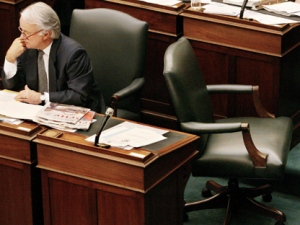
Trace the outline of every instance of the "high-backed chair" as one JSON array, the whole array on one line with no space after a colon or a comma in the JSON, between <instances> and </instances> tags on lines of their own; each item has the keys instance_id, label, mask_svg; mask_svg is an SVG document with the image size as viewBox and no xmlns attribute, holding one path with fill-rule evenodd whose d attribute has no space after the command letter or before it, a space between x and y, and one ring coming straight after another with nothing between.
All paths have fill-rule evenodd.
<instances>
[{"instance_id":1,"label":"high-backed chair","mask_svg":"<svg viewBox=\"0 0 300 225\"><path fill-rule=\"evenodd\" d=\"M258 202L254 198L261 195L265 196L264 200L271 200L272 189L270 185L265 185L253 188L239 187L239 178L267 179L279 179L283 177L289 151L293 126L290 118L285 117L271 118L275 117L262 108L258 95L258 87L247 85L206 85L199 66L198 61L188 40L184 36L176 42L169 46L165 53L164 64L164 75L181 130L187 132L199 135L201 141L199 145L199 154L192 164L192 175L202 177L220 177L229 178L228 186L222 186L211 180L206 183L206 189L202 190L202 195L208 197L192 203L186 203L184 208L185 213L196 210L219 208L227 208L224 224L229 224L232 216L235 211L242 208L271 217L277 220L276 224L284 224L286 218L284 213ZM230 118L215 120L209 94L212 93L252 93L256 109L261 117Z\"/></svg>"},{"instance_id":2,"label":"high-backed chair","mask_svg":"<svg viewBox=\"0 0 300 225\"><path fill-rule=\"evenodd\" d=\"M139 120L140 106L140 94L145 81L143 75L145 62L148 28L148 24L125 13L110 9L100 8L94 9L76 9L73 11L70 25L70 37L74 39L81 44L87 51L91 59L94 75L103 95L106 106L114 108L114 115L118 117L134 120Z\"/></svg>"}]
</instances>

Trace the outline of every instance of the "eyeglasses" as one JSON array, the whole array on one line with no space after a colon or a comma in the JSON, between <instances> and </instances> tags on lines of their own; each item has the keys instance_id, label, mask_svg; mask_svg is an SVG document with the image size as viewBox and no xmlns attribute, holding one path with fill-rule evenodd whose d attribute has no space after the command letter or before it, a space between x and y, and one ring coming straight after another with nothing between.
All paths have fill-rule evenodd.
<instances>
[{"instance_id":1,"label":"eyeglasses","mask_svg":"<svg viewBox=\"0 0 300 225\"><path fill-rule=\"evenodd\" d=\"M42 31L43 30L40 30L32 34L28 35L23 31L21 27L18 27L18 28L22 35L24 35L27 40L31 37L38 33Z\"/></svg>"}]
</instances>

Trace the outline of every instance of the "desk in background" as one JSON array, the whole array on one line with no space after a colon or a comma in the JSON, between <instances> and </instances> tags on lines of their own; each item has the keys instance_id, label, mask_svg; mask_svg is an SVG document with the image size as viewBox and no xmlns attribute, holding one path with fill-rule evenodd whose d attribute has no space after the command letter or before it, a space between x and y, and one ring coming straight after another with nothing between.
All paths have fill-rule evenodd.
<instances>
[{"instance_id":1,"label":"desk in background","mask_svg":"<svg viewBox=\"0 0 300 225\"><path fill-rule=\"evenodd\" d=\"M98 124L93 124L90 133L65 133L55 130L48 130L41 134L33 141L37 144L38 160L38 167L42 173L42 180L44 215L45 225L59 225L63 224L82 225L95 225L99 224L112 225L122 225L126 224L135 225L172 225L183 224L184 189L190 174L190 162L197 153L197 136L174 131L167 133L167 139L148 146L128 151L112 147L108 149L102 149L98 147L94 147L92 143L85 141L86 137L95 133ZM107 128L124 121L112 117L107 124Z\"/></svg>"},{"instance_id":2,"label":"desk in background","mask_svg":"<svg viewBox=\"0 0 300 225\"><path fill-rule=\"evenodd\" d=\"M300 110L300 96L299 92L300 82L300 24L287 24L279 26L273 26L261 24L255 21L242 20L238 18L219 15L213 15L194 11L187 7L182 14L184 35L190 40L197 56L207 84L225 84L230 83L259 85L260 89L260 97L267 110L279 116L291 116ZM213 97L214 113L221 115L236 116L247 115L251 116L256 115L250 96L245 102L245 96L225 96L222 97L218 96Z\"/></svg>"},{"instance_id":3,"label":"desk in background","mask_svg":"<svg viewBox=\"0 0 300 225\"><path fill-rule=\"evenodd\" d=\"M37 162L36 149L32 141L42 129L42 128L35 124L26 122L19 125L11 125L0 122L0 203L0 225L24 225L43 224L42 207L42 201L40 175L40 171L35 167Z\"/></svg>"}]
</instances>

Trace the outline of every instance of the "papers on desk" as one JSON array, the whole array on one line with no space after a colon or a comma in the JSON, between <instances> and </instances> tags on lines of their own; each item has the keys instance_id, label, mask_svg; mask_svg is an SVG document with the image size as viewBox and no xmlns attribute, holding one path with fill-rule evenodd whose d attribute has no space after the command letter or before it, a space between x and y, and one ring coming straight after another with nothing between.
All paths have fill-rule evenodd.
<instances>
[{"instance_id":1,"label":"papers on desk","mask_svg":"<svg viewBox=\"0 0 300 225\"><path fill-rule=\"evenodd\" d=\"M239 7L226 4L214 2L211 3L203 6L204 10L203 12L205 13L221 15L234 16L238 16L240 13L241 8Z\"/></svg>"},{"instance_id":2,"label":"papers on desk","mask_svg":"<svg viewBox=\"0 0 300 225\"><path fill-rule=\"evenodd\" d=\"M263 8L268 11L273 12L277 14L283 15L286 16L300 16L300 4L298 3L287 1L289 2L285 2L271 5L263 5Z\"/></svg>"},{"instance_id":3,"label":"papers on desk","mask_svg":"<svg viewBox=\"0 0 300 225\"><path fill-rule=\"evenodd\" d=\"M96 113L87 108L69 105L48 102L45 106L28 104L17 101L14 99L18 92L7 91L9 90L4 90L0 92L0 121L15 124L20 124L24 120L30 120L40 124L48 126L53 128L67 131L74 132L78 129L85 130L89 129L90 125L93 121L94 115Z\"/></svg>"},{"instance_id":4,"label":"papers on desk","mask_svg":"<svg viewBox=\"0 0 300 225\"><path fill-rule=\"evenodd\" d=\"M168 130L160 129L134 123L124 122L120 124L110 128L102 132L100 136L99 143L104 143L116 147L122 148L126 150L131 150L129 149L145 146L165 139L167 138L162 135L168 132ZM85 140L89 142L94 143L95 139L95 134Z\"/></svg>"},{"instance_id":5,"label":"papers on desk","mask_svg":"<svg viewBox=\"0 0 300 225\"><path fill-rule=\"evenodd\" d=\"M245 10L244 12L244 16L242 16L246 19L252 19L257 21L263 24L271 25L275 25L291 23L300 23L297 21L288 19L274 16L260 13L255 11L249 10ZM233 16L239 16L241 8L237 6L228 5L223 3L212 2L212 3L203 6L204 10L203 12L206 13L222 15Z\"/></svg>"},{"instance_id":6,"label":"papers on desk","mask_svg":"<svg viewBox=\"0 0 300 225\"><path fill-rule=\"evenodd\" d=\"M17 93L6 90L2 90L4 91L0 91L0 115L10 118L18 119L22 119L33 120L35 116L35 114L43 107L38 105L33 105L25 103L22 103L15 100L14 99Z\"/></svg>"},{"instance_id":7,"label":"papers on desk","mask_svg":"<svg viewBox=\"0 0 300 225\"><path fill-rule=\"evenodd\" d=\"M223 0L223 3L235 5L240 6L244 5L243 4L244 0ZM247 5L246 3L246 7L252 7L254 3L258 2L260 1L254 0L248 0Z\"/></svg>"},{"instance_id":8,"label":"papers on desk","mask_svg":"<svg viewBox=\"0 0 300 225\"><path fill-rule=\"evenodd\" d=\"M175 5L176 4L181 3L181 1L175 0L140 0L142 1L154 4L169 6Z\"/></svg>"},{"instance_id":9,"label":"papers on desk","mask_svg":"<svg viewBox=\"0 0 300 225\"><path fill-rule=\"evenodd\" d=\"M257 21L263 24L272 25L286 24L291 23L299 23L299 21L296 21L284 18L274 16L270 15L263 14L258 12L248 10L244 12L244 18L252 19Z\"/></svg>"},{"instance_id":10,"label":"papers on desk","mask_svg":"<svg viewBox=\"0 0 300 225\"><path fill-rule=\"evenodd\" d=\"M57 129L63 130L71 132L75 132L78 129L85 130L89 129L91 123L92 123L95 113L94 111L90 111L90 109L78 106L69 105L57 103L48 102L45 106L43 106L35 116L33 120L38 123L44 125Z\"/></svg>"}]
</instances>

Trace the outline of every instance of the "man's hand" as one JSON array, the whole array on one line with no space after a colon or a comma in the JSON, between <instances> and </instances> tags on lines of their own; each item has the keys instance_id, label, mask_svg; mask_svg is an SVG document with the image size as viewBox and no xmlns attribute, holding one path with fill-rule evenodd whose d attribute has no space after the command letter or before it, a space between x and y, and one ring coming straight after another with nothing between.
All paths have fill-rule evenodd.
<instances>
[{"instance_id":1,"label":"man's hand","mask_svg":"<svg viewBox=\"0 0 300 225\"><path fill-rule=\"evenodd\" d=\"M16 61L17 57L21 55L26 49L26 45L24 39L20 37L15 39L10 47L7 52L5 57L8 62L14 63Z\"/></svg>"},{"instance_id":2,"label":"man's hand","mask_svg":"<svg viewBox=\"0 0 300 225\"><path fill-rule=\"evenodd\" d=\"M37 105L42 103L41 98L40 100L41 93L34 91L28 88L28 86L26 85L24 90L21 91L16 95L15 100L31 104L33 104Z\"/></svg>"}]
</instances>

